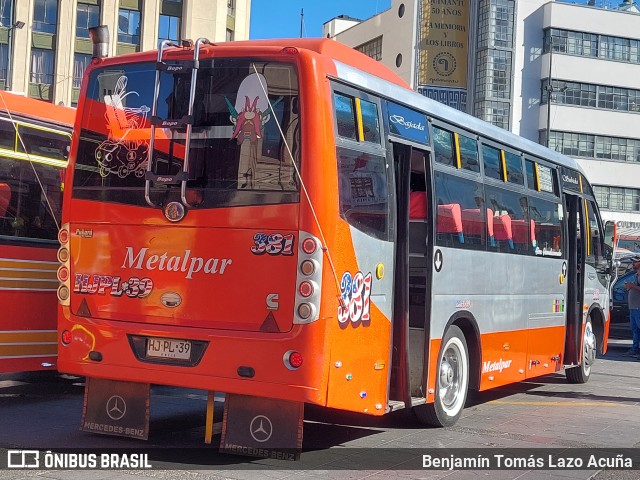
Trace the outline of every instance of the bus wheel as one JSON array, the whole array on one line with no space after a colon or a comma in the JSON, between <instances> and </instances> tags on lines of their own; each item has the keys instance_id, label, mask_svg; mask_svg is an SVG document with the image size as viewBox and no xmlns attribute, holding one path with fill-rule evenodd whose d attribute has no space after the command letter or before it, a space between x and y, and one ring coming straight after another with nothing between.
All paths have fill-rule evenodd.
<instances>
[{"instance_id":1,"label":"bus wheel","mask_svg":"<svg viewBox=\"0 0 640 480\"><path fill-rule=\"evenodd\" d=\"M433 404L420 405L414 408L415 414L420 423L441 427L454 425L462 414L468 392L469 372L469 360L467 344L462 331L453 324L447 331L443 339L438 359L435 400Z\"/></svg>"},{"instance_id":2,"label":"bus wheel","mask_svg":"<svg viewBox=\"0 0 640 480\"><path fill-rule=\"evenodd\" d=\"M568 383L575 384L580 384L585 383L590 379L591 370L596 358L597 344L595 335L593 331L591 319L588 316L584 330L582 358L581 365L569 368L565 372Z\"/></svg>"}]
</instances>

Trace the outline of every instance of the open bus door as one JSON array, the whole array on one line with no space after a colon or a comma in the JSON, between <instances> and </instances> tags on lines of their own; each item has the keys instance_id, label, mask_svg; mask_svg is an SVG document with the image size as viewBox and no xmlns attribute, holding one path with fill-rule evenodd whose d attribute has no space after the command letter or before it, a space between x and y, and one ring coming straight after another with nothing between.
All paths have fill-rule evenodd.
<instances>
[{"instance_id":1,"label":"open bus door","mask_svg":"<svg viewBox=\"0 0 640 480\"><path fill-rule=\"evenodd\" d=\"M566 317L567 327L565 343L565 357L563 361L564 365L578 365L581 360L582 323L582 313L584 302L584 281L583 274L584 270L585 256L582 232L586 232L584 218L583 203L580 196L565 192L565 204L567 211L567 245L568 257L566 279L567 286Z\"/></svg>"},{"instance_id":2,"label":"open bus door","mask_svg":"<svg viewBox=\"0 0 640 480\"><path fill-rule=\"evenodd\" d=\"M425 150L405 143L392 142L396 180L397 208L397 227L395 293L391 390L391 398L402 403L408 408L415 404L424 403L426 397L427 371L425 367L428 358L430 305L431 291L430 285L431 269L428 260L432 247L428 241L431 224L429 184L429 153Z\"/></svg>"}]
</instances>

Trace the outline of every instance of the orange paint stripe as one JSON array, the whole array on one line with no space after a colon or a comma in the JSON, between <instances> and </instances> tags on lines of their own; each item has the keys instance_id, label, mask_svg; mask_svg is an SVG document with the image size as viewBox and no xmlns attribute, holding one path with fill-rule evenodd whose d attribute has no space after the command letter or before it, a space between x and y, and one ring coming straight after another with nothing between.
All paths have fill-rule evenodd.
<instances>
[{"instance_id":1,"label":"orange paint stripe","mask_svg":"<svg viewBox=\"0 0 640 480\"><path fill-rule=\"evenodd\" d=\"M13 343L30 343L57 342L57 331L37 331L33 332L25 331L6 331L4 332L0 332L0 344Z\"/></svg>"},{"instance_id":2,"label":"orange paint stripe","mask_svg":"<svg viewBox=\"0 0 640 480\"><path fill-rule=\"evenodd\" d=\"M0 345L0 357L28 356L31 355L57 355L57 343L53 344L18 345Z\"/></svg>"},{"instance_id":3,"label":"orange paint stripe","mask_svg":"<svg viewBox=\"0 0 640 480\"><path fill-rule=\"evenodd\" d=\"M43 270L56 271L59 265L58 262L31 261L16 259L0 258L0 269L4 268L17 269L39 270Z\"/></svg>"}]
</instances>

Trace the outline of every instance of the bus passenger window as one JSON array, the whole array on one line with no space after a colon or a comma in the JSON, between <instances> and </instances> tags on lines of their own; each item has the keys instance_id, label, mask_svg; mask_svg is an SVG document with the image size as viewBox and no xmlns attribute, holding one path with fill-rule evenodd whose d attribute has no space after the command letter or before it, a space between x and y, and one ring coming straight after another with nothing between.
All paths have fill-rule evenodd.
<instances>
[{"instance_id":1,"label":"bus passenger window","mask_svg":"<svg viewBox=\"0 0 640 480\"><path fill-rule=\"evenodd\" d=\"M590 242L585 261L587 264L596 268L600 262L604 260L604 236L602 233L600 226L596 217L596 207L594 203L590 201L588 203L588 217L590 236Z\"/></svg>"},{"instance_id":2,"label":"bus passenger window","mask_svg":"<svg viewBox=\"0 0 640 480\"><path fill-rule=\"evenodd\" d=\"M487 205L493 213L493 222L494 238L489 243L489 250L506 253L529 254L531 250L530 245L530 225L528 219L527 199L518 193L492 187L486 187Z\"/></svg>"},{"instance_id":3,"label":"bus passenger window","mask_svg":"<svg viewBox=\"0 0 640 480\"><path fill-rule=\"evenodd\" d=\"M380 239L388 240L389 234L389 201L386 157L384 157L340 147L337 148L338 161L340 214L350 225L367 234Z\"/></svg>"},{"instance_id":4,"label":"bus passenger window","mask_svg":"<svg viewBox=\"0 0 640 480\"><path fill-rule=\"evenodd\" d=\"M461 168L476 172L480 172L479 156L478 151L478 145L475 139L459 134L458 138L460 153Z\"/></svg>"},{"instance_id":5,"label":"bus passenger window","mask_svg":"<svg viewBox=\"0 0 640 480\"><path fill-rule=\"evenodd\" d=\"M563 256L562 248L563 244L562 240L563 220L561 213L560 204L544 200L533 197L529 197L529 214L535 230L535 247L534 251L536 256L545 256L558 258Z\"/></svg>"},{"instance_id":6,"label":"bus passenger window","mask_svg":"<svg viewBox=\"0 0 640 480\"><path fill-rule=\"evenodd\" d=\"M522 167L522 163L521 156L517 154L512 153L505 150L505 159L507 170L507 178L509 183L514 183L520 185L524 185L524 177Z\"/></svg>"},{"instance_id":7,"label":"bus passenger window","mask_svg":"<svg viewBox=\"0 0 640 480\"><path fill-rule=\"evenodd\" d=\"M439 163L452 166L457 165L454 160L453 137L451 132L435 127L433 127L433 139L434 145L435 161Z\"/></svg>"},{"instance_id":8,"label":"bus passenger window","mask_svg":"<svg viewBox=\"0 0 640 480\"><path fill-rule=\"evenodd\" d=\"M487 145L482 145L482 151L484 166L484 171L485 177L497 179L502 180L501 173L501 165L500 150L494 148Z\"/></svg>"},{"instance_id":9,"label":"bus passenger window","mask_svg":"<svg viewBox=\"0 0 640 480\"><path fill-rule=\"evenodd\" d=\"M380 144L380 131L378 113L377 104L360 99L364 136L364 141Z\"/></svg>"},{"instance_id":10,"label":"bus passenger window","mask_svg":"<svg viewBox=\"0 0 640 480\"><path fill-rule=\"evenodd\" d=\"M339 136L357 141L355 112L354 101L353 97L347 96L334 91L334 99L336 114L338 133Z\"/></svg>"},{"instance_id":11,"label":"bus passenger window","mask_svg":"<svg viewBox=\"0 0 640 480\"><path fill-rule=\"evenodd\" d=\"M527 187L532 190L537 191L537 187L535 169L535 163L529 160L525 160L526 173L527 181Z\"/></svg>"},{"instance_id":12,"label":"bus passenger window","mask_svg":"<svg viewBox=\"0 0 640 480\"><path fill-rule=\"evenodd\" d=\"M467 249L484 250L486 242L486 209L484 204L482 187L480 183L435 171L435 191L437 206L436 229L436 243L440 246L450 246Z\"/></svg>"}]
</instances>

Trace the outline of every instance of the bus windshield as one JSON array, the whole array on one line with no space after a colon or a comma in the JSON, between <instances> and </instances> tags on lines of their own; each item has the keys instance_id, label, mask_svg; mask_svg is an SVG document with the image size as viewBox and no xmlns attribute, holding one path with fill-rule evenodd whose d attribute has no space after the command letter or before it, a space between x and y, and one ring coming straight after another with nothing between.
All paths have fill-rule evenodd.
<instances>
[{"instance_id":1,"label":"bus windshield","mask_svg":"<svg viewBox=\"0 0 640 480\"><path fill-rule=\"evenodd\" d=\"M294 163L299 164L300 148L298 82L296 70L292 64L243 58L224 58L202 60L197 76L189 159L189 187L197 205L202 208L291 203L300 201ZM155 63L147 62L96 69L91 73L82 114L81 140L78 147L73 186L73 197L143 206L152 116L153 88L156 72ZM159 92L155 118L184 120L187 116L191 84L191 71L180 70L177 63L167 62L167 69L160 74ZM156 174L174 175L183 169L185 146L185 128L159 128L155 129L151 170ZM151 187L155 195L170 195L178 189L161 185Z\"/></svg>"}]
</instances>

